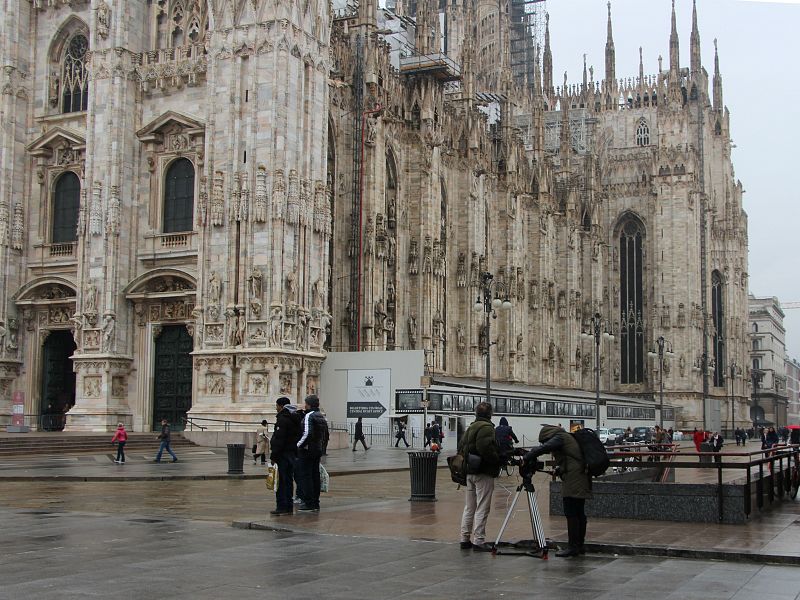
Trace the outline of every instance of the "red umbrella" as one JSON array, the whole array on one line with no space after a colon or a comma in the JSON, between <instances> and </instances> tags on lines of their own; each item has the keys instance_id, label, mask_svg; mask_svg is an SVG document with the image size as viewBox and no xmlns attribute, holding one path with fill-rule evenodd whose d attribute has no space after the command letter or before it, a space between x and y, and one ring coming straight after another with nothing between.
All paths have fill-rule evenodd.
<instances>
[{"instance_id":1,"label":"red umbrella","mask_svg":"<svg viewBox=\"0 0 800 600\"><path fill-rule=\"evenodd\" d=\"M793 430L796 429L800 429L800 425L794 424L787 426L787 429Z\"/></svg>"}]
</instances>

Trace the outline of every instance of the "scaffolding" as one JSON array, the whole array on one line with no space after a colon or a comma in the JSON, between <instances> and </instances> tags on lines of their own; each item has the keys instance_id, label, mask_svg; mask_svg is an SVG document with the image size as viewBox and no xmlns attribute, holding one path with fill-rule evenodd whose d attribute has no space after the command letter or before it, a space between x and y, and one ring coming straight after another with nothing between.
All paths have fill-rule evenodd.
<instances>
[{"instance_id":1,"label":"scaffolding","mask_svg":"<svg viewBox=\"0 0 800 600\"><path fill-rule=\"evenodd\" d=\"M511 0L510 31L510 45L511 65L515 83L519 86L527 85L532 91L535 81L536 55L539 50L544 33L546 18L546 0Z\"/></svg>"}]
</instances>

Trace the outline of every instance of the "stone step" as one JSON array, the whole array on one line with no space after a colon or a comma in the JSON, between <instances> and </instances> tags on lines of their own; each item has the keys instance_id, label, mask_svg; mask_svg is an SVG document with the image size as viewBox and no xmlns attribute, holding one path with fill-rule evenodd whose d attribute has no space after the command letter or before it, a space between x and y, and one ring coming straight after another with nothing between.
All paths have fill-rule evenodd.
<instances>
[{"instance_id":1,"label":"stone step","mask_svg":"<svg viewBox=\"0 0 800 600\"><path fill-rule=\"evenodd\" d=\"M4 438L0 439L0 456L5 456L23 454L51 453L110 452L116 447L110 443L111 435L83 436L59 436L53 433L53 437L47 436L38 436L25 439ZM130 435L126 444L126 449L150 449L157 448L159 443L155 432L151 434ZM199 446L177 434L173 434L171 446L175 448L190 448Z\"/></svg>"}]
</instances>

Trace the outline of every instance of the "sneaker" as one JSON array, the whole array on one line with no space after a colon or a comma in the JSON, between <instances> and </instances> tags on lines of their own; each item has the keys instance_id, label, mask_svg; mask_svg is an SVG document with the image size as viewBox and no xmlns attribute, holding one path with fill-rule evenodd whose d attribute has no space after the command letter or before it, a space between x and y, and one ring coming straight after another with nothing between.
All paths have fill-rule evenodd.
<instances>
[{"instance_id":1,"label":"sneaker","mask_svg":"<svg viewBox=\"0 0 800 600\"><path fill-rule=\"evenodd\" d=\"M178 462L178 460L179 459L175 458L171 461L174 463Z\"/></svg>"},{"instance_id":2,"label":"sneaker","mask_svg":"<svg viewBox=\"0 0 800 600\"><path fill-rule=\"evenodd\" d=\"M302 502L302 500L298 497L294 497L293 502L293 504L301 504Z\"/></svg>"},{"instance_id":3,"label":"sneaker","mask_svg":"<svg viewBox=\"0 0 800 600\"><path fill-rule=\"evenodd\" d=\"M284 510L282 509L276 509L269 512L270 515L274 516L289 515L293 514L293 510L289 509Z\"/></svg>"},{"instance_id":4,"label":"sneaker","mask_svg":"<svg viewBox=\"0 0 800 600\"><path fill-rule=\"evenodd\" d=\"M306 512L319 512L319 507L311 507L304 504L301 504L298 509L299 511Z\"/></svg>"},{"instance_id":5,"label":"sneaker","mask_svg":"<svg viewBox=\"0 0 800 600\"><path fill-rule=\"evenodd\" d=\"M469 541L461 541L460 544L460 549L464 550L468 550L472 548L473 544Z\"/></svg>"},{"instance_id":6,"label":"sneaker","mask_svg":"<svg viewBox=\"0 0 800 600\"><path fill-rule=\"evenodd\" d=\"M473 551L482 552L493 552L494 548L493 544L483 542L485 543L473 544L472 549Z\"/></svg>"}]
</instances>

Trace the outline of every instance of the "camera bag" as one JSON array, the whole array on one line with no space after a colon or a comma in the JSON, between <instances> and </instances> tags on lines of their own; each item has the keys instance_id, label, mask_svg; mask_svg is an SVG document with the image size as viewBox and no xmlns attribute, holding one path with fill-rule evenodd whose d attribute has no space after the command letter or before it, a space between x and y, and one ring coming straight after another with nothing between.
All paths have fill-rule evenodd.
<instances>
[{"instance_id":1,"label":"camera bag","mask_svg":"<svg viewBox=\"0 0 800 600\"><path fill-rule=\"evenodd\" d=\"M582 428L571 434L580 446L587 472L594 477L602 476L610 466L610 461L606 449L593 429L586 428Z\"/></svg>"}]
</instances>

